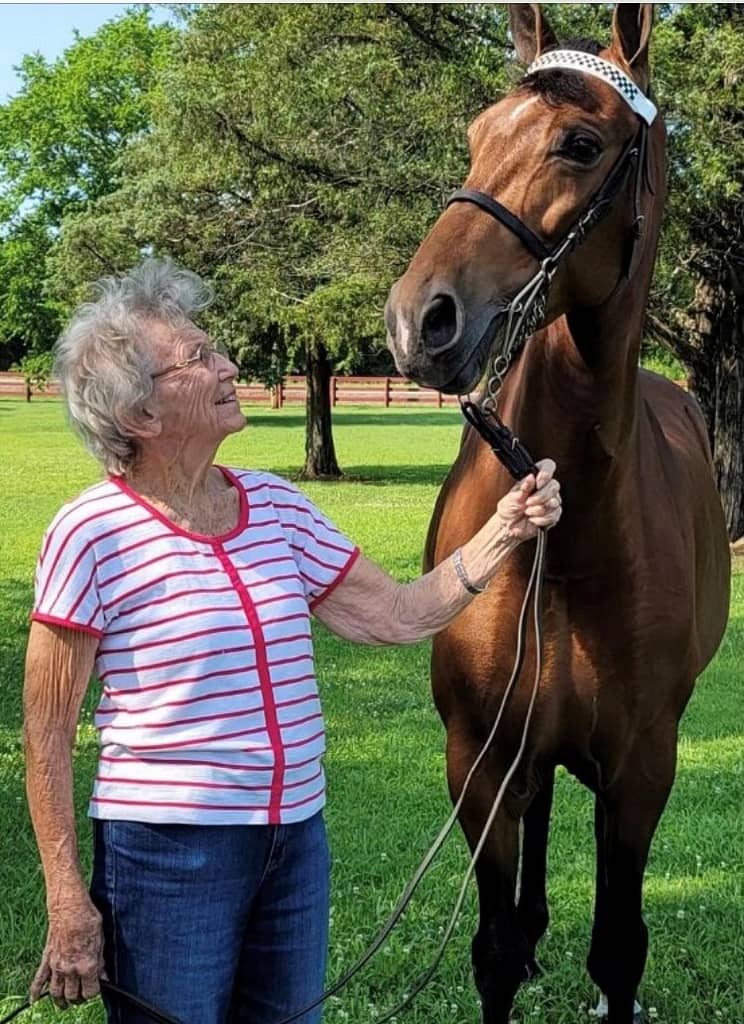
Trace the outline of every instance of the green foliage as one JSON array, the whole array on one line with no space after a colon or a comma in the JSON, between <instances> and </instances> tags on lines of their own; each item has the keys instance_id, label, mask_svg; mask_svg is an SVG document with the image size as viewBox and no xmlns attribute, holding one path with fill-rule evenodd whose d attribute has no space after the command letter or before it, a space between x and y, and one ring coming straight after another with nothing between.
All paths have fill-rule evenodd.
<instances>
[{"instance_id":1,"label":"green foliage","mask_svg":"<svg viewBox=\"0 0 744 1024\"><path fill-rule=\"evenodd\" d=\"M329 979L335 978L363 949L388 912L449 810L444 771L444 735L429 695L427 643L405 648L365 648L340 641L323 629L314 631L320 687L328 725L329 833L334 856ZM682 724L677 781L653 846L646 877L645 912L650 931L650 957L640 997L656 1024L741 1023L744 951L741 814L744 797L740 671L744 626L744 576L736 575L729 633L717 658L698 685ZM23 662L34 563L43 531L61 504L100 477L96 466L64 424L62 404L0 400L7 483L0 515L0 676L4 697L0 711L0 885L4 897L0 923L0 1016L19 1004L10 995L22 995L38 963L45 935L43 883L25 801L20 727ZM419 574L425 531L438 487L458 447L462 417L454 410L334 410L337 449L350 475L345 483L303 485L313 499L376 561L403 581ZM546 974L522 987L515 1009L514 1020L546 1024L587 1022L596 997L583 966L588 946L594 878L592 801L575 780L560 770L556 782L548 877L551 924L538 956ZM390 1006L431 959L467 863L465 844L457 830L387 948L323 1015L326 1024L371 1024L376 1011ZM404 1019L412 1024L472 1024L480 1018L470 967L470 939L478 917L473 893L452 946L434 980ZM259 466L287 476L303 465L304 425L300 411L250 408L246 431L227 440L219 456L226 464ZM79 730L75 761L77 823L83 864L89 869L91 845L86 809L98 752L90 717L100 689L93 686ZM100 1024L105 1017L98 1002L64 1012L69 1024ZM46 1002L20 1020L52 1024L60 1015Z\"/></svg>"},{"instance_id":2,"label":"green foliage","mask_svg":"<svg viewBox=\"0 0 744 1024\"><path fill-rule=\"evenodd\" d=\"M58 325L57 312L47 293L45 260L54 240L42 211L31 211L22 220L4 234L0 231L0 368L4 368L24 354L32 354L48 349L57 333Z\"/></svg>"},{"instance_id":3,"label":"green foliage","mask_svg":"<svg viewBox=\"0 0 744 1024\"><path fill-rule=\"evenodd\" d=\"M8 347L10 356L49 349L58 331L61 317L69 307L70 284L62 279L56 292L50 285L49 260L57 249L62 222L120 185L121 176L119 161L128 140L144 133L150 121L145 94L162 69L173 30L169 26L152 27L147 10L129 13L104 25L94 36L78 37L59 59L50 64L39 54L25 56L20 67L21 85L19 93L0 107L0 343Z\"/></svg>"},{"instance_id":4,"label":"green foliage","mask_svg":"<svg viewBox=\"0 0 744 1024\"><path fill-rule=\"evenodd\" d=\"M118 194L91 207L88 216L65 226L65 263L91 272L82 241L95 235L106 262L118 262L123 230L130 235L125 252L144 246L167 252L218 281L218 300L211 322L241 355L242 368L268 370L279 361L298 359L305 346L323 343L339 368L353 369L370 349L383 345L382 306L391 281L402 268L467 166L465 131L470 118L504 89L507 47L504 11L486 6L312 5L202 5L189 18L178 53L153 96L153 131L127 154L127 176Z\"/></svg>"},{"instance_id":5,"label":"green foliage","mask_svg":"<svg viewBox=\"0 0 744 1024\"><path fill-rule=\"evenodd\" d=\"M669 349L654 342L648 340L643 343L641 353L641 366L677 382L684 381L686 377L686 371L684 366L673 354Z\"/></svg>"},{"instance_id":6,"label":"green foliage","mask_svg":"<svg viewBox=\"0 0 744 1024\"><path fill-rule=\"evenodd\" d=\"M41 391L45 390L51 377L53 369L53 354L49 351L34 354L30 354L23 357L19 364L12 368L24 375L24 379L30 388Z\"/></svg>"},{"instance_id":7,"label":"green foliage","mask_svg":"<svg viewBox=\"0 0 744 1024\"><path fill-rule=\"evenodd\" d=\"M218 300L207 325L238 354L244 373L273 381L284 369L301 366L305 347L323 342L339 370L356 370L383 346L382 306L388 290L467 168L465 129L473 115L501 95L516 77L502 5L226 5L191 6L182 13L183 31L151 28L146 13L130 14L76 44L52 67L36 56L23 61L23 93L0 112L0 158L6 226L31 198L36 219L12 245L0 240L0 258L9 292L0 336L34 350L47 348L60 312L81 298L91 279L129 267L145 252L166 252L216 281ZM742 27L737 5L658 5L652 49L655 88L670 122L671 186L654 311L666 324L688 304L694 288L693 261L713 261L740 248L743 132L741 126ZM548 14L560 38L609 38L610 5L551 5Z\"/></svg>"},{"instance_id":8,"label":"green foliage","mask_svg":"<svg viewBox=\"0 0 744 1024\"><path fill-rule=\"evenodd\" d=\"M117 161L123 145L149 125L144 95L162 65L172 30L168 26L152 27L147 11L133 12L107 23L93 37L78 37L59 59L50 65L39 53L25 57L20 65L21 90L0 109L0 157L2 162L6 216L23 216L23 207L30 201L45 211L50 223L59 223L64 212L111 191L118 181Z\"/></svg>"},{"instance_id":9,"label":"green foliage","mask_svg":"<svg viewBox=\"0 0 744 1024\"><path fill-rule=\"evenodd\" d=\"M731 291L730 275L741 277L744 264L744 20L740 4L680 4L657 26L653 41L655 80L660 104L668 122L669 174L666 223L652 298L653 314L670 329L662 340L689 364L715 364L718 355L707 339L695 337L696 289L705 281L723 285L725 293Z\"/></svg>"}]
</instances>

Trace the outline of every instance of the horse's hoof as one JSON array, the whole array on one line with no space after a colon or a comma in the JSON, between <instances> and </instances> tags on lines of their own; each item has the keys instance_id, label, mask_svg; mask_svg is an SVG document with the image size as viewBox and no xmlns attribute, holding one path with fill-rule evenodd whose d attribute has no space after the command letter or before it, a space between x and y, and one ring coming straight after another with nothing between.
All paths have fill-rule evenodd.
<instances>
[{"instance_id":1,"label":"horse's hoof","mask_svg":"<svg viewBox=\"0 0 744 1024\"><path fill-rule=\"evenodd\" d=\"M607 1021L609 1009L606 997L602 993L598 1005L594 1010L592 1015L599 1021ZM639 1003L636 1000L634 1008L633 1024L647 1024L647 1020Z\"/></svg>"}]
</instances>

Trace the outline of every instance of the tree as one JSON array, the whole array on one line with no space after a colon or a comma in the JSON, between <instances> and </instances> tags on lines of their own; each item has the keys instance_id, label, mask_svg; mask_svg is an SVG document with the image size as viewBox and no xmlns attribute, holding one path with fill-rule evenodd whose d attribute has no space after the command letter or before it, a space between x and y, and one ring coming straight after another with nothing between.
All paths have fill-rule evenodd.
<instances>
[{"instance_id":1,"label":"tree","mask_svg":"<svg viewBox=\"0 0 744 1024\"><path fill-rule=\"evenodd\" d=\"M669 126L670 172L667 217L649 320L650 329L683 363L689 372L689 384L702 407L708 427L717 477L732 540L744 534L744 230L744 10L737 4L675 5L654 36L659 97Z\"/></svg>"},{"instance_id":2,"label":"tree","mask_svg":"<svg viewBox=\"0 0 744 1024\"><path fill-rule=\"evenodd\" d=\"M33 390L44 391L49 383L53 367L52 353L48 351L24 356L18 364L12 368L17 370L23 375L26 388L26 401L30 403Z\"/></svg>"},{"instance_id":3,"label":"tree","mask_svg":"<svg viewBox=\"0 0 744 1024\"><path fill-rule=\"evenodd\" d=\"M152 27L147 12L140 10L108 23L90 38L77 37L61 58L50 64L39 54L24 57L20 67L21 87L19 93L0 108L0 344L5 343L5 364L25 353L35 353L49 349L59 331L60 320L67 308L67 294L54 295L49 288L48 260L58 244L62 220L119 186L119 158L127 141L145 131L149 122L145 98L148 88L162 66L173 31L169 26Z\"/></svg>"},{"instance_id":4,"label":"tree","mask_svg":"<svg viewBox=\"0 0 744 1024\"><path fill-rule=\"evenodd\" d=\"M58 314L48 296L45 279L45 260L54 240L45 216L40 211L30 211L14 225L0 230L0 367L5 368L28 353L36 353L48 349L58 332L59 321Z\"/></svg>"},{"instance_id":5,"label":"tree","mask_svg":"<svg viewBox=\"0 0 744 1024\"><path fill-rule=\"evenodd\" d=\"M388 289L467 166L465 127L474 113L492 100L503 85L507 47L504 12L486 6L408 5L246 5L202 5L190 13L177 57L158 89L152 134L127 154L127 176L118 194L97 204L65 229L67 262L74 262L81 240L95 238L107 262L116 254L104 244L108 237L128 251L146 246L165 251L215 280L219 296L211 321L251 365L269 369L284 359L305 367L309 383L306 476L324 476L338 473L330 432L330 370L352 367L362 353L384 345L382 309Z\"/></svg>"},{"instance_id":6,"label":"tree","mask_svg":"<svg viewBox=\"0 0 744 1024\"><path fill-rule=\"evenodd\" d=\"M96 190L88 179L66 194L62 231L45 263L45 290L16 283L15 309L27 308L23 295L80 297L82 284L108 272L126 269L147 252L167 253L215 281L218 299L206 325L237 354L243 372L274 382L290 367L303 367L310 379L305 473L311 476L338 472L332 445L328 385L331 369L350 369L383 346L382 306L390 284L406 263L467 168L465 129L472 116L500 96L519 75L506 32L505 10L499 5L225 5L188 6L172 60L161 59L147 82L150 126L121 137L108 188ZM732 536L744 530L742 347L742 11L738 5L660 5L653 47L655 88L670 128L670 193L649 323L656 339L663 339L686 366L708 422L717 470ZM549 13L561 38L609 38L610 5L554 5ZM35 263L43 231L29 222L15 250L0 248L0 266Z\"/></svg>"}]
</instances>

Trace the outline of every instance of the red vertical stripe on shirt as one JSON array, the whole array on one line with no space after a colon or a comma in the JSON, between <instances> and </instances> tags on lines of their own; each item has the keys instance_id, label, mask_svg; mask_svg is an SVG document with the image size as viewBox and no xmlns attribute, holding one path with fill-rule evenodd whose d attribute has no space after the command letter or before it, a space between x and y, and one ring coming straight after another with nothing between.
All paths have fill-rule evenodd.
<instances>
[{"instance_id":1,"label":"red vertical stripe on shirt","mask_svg":"<svg viewBox=\"0 0 744 1024\"><path fill-rule=\"evenodd\" d=\"M256 665L264 703L266 726L275 761L275 768L272 778L268 816L268 824L279 824L281 820L280 813L285 771L285 755L273 692L263 631L254 603L239 575L221 543L214 543L214 550L216 555L234 586L253 634L255 645Z\"/></svg>"}]
</instances>

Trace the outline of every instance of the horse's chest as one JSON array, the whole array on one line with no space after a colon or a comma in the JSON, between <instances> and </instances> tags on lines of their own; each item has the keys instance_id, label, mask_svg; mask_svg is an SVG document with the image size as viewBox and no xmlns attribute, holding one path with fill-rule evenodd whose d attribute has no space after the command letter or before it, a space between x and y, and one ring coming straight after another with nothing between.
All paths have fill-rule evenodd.
<instances>
[{"instance_id":1,"label":"horse's chest","mask_svg":"<svg viewBox=\"0 0 744 1024\"><path fill-rule=\"evenodd\" d=\"M577 581L546 579L541 618L543 657L536 712L538 727L558 742L560 736L573 731L586 732L598 715L631 719L637 716L654 648L640 628L636 608L627 588L593 584L583 586ZM458 701L473 708L497 707L517 659L518 624L525 588L521 581L503 580L477 599L434 644L434 677L436 702L447 707ZM509 706L518 718L526 708L537 664L534 628L530 622L521 676ZM666 653L675 648L664 643Z\"/></svg>"}]
</instances>

